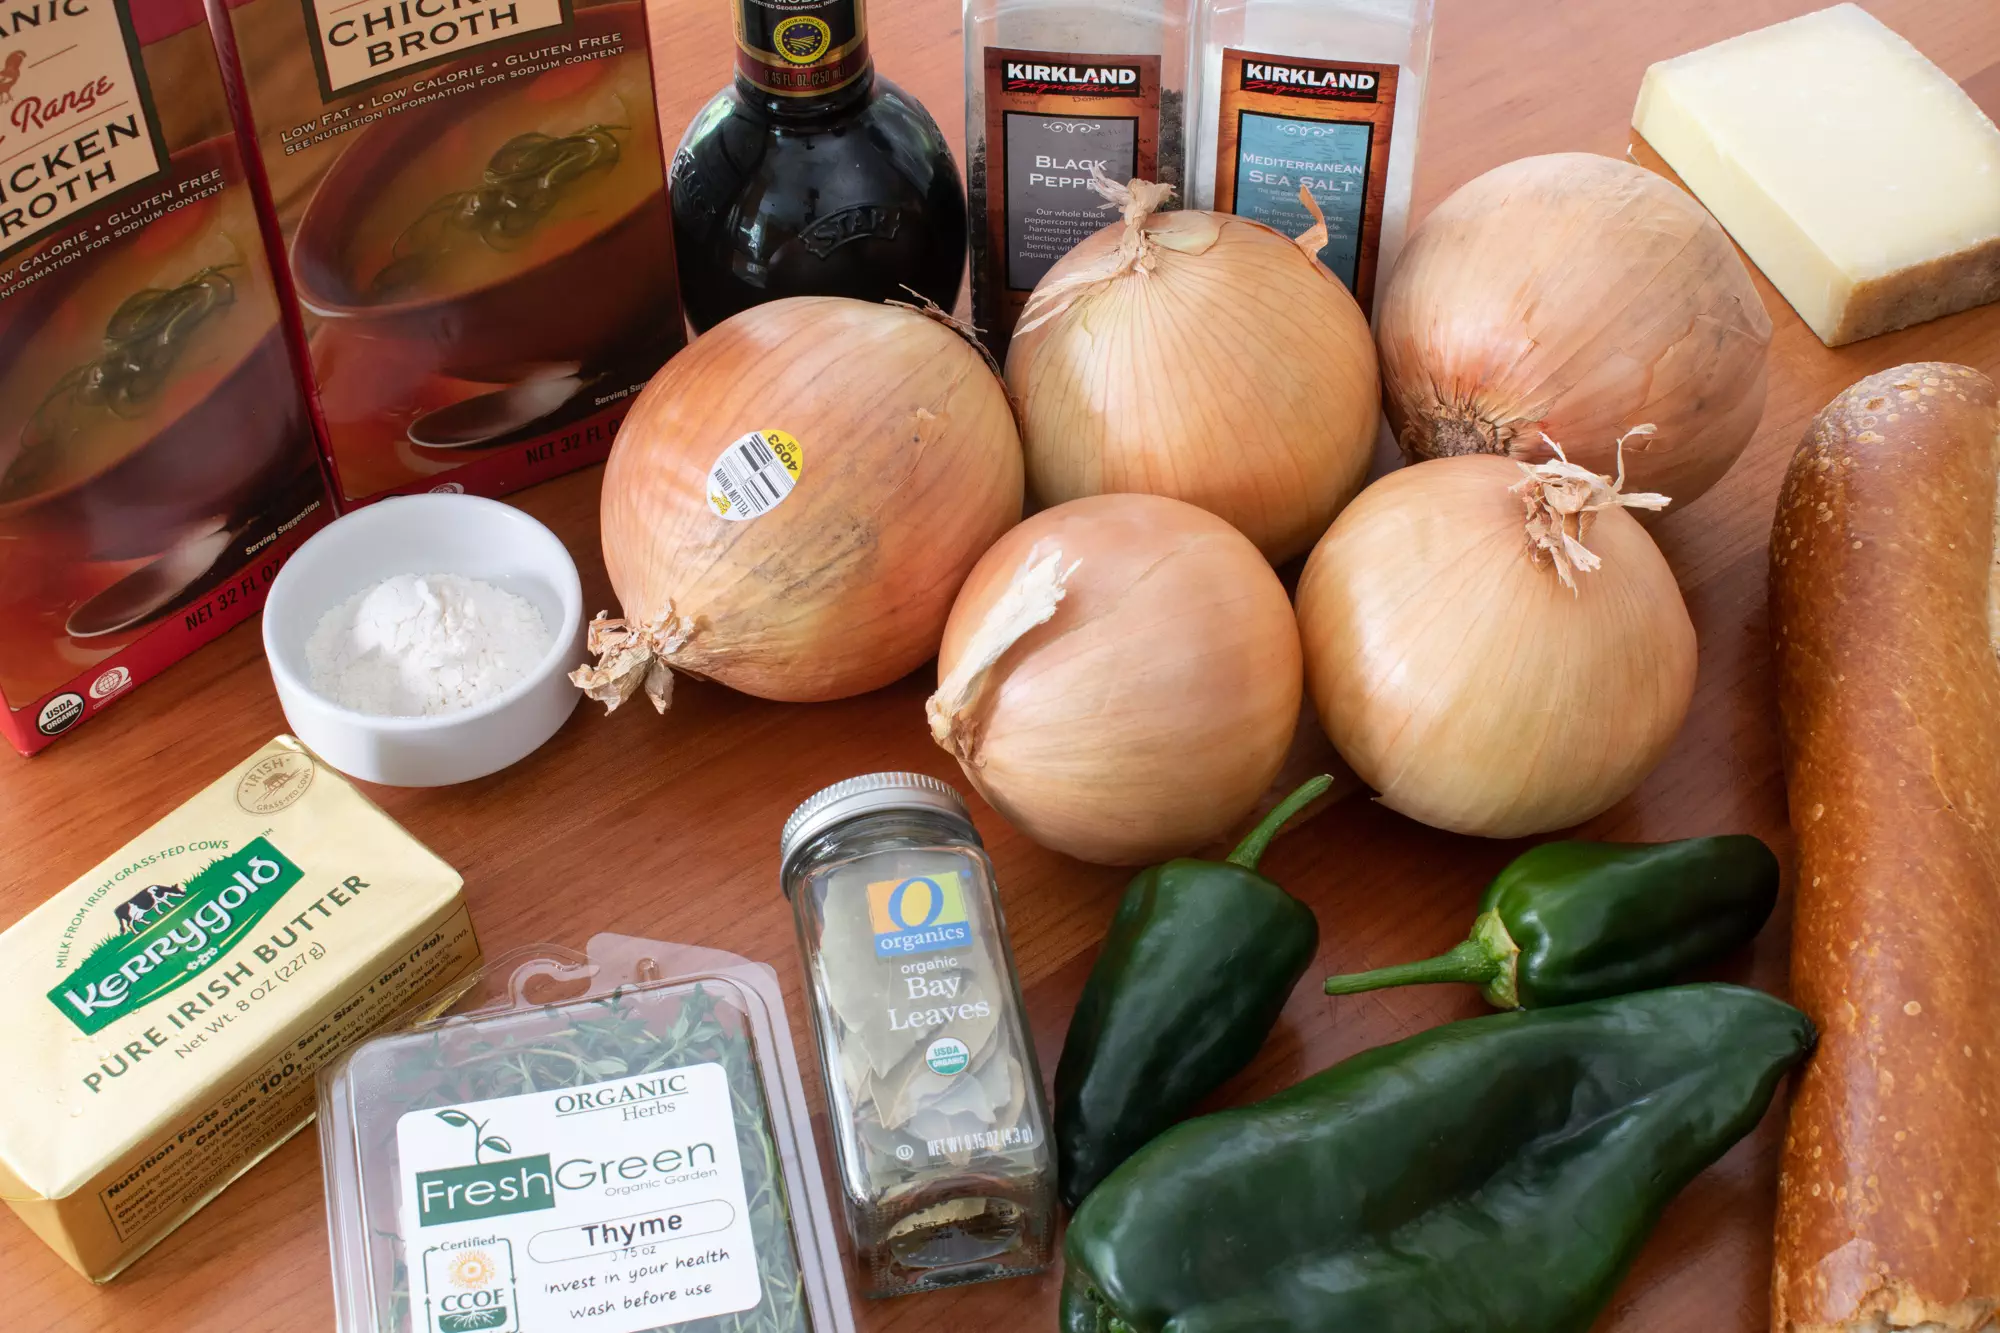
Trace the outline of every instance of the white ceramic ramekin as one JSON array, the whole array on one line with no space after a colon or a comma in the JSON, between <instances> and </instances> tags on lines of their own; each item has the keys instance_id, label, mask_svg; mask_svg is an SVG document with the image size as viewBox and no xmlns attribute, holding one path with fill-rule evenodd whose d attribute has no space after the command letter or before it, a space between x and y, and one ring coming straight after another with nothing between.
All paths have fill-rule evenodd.
<instances>
[{"instance_id":1,"label":"white ceramic ramekin","mask_svg":"<svg viewBox=\"0 0 2000 1333\"><path fill-rule=\"evenodd\" d=\"M585 622L578 572L566 548L544 525L508 504L458 494L428 494L383 500L339 519L298 548L272 585L262 619L263 641L277 692L291 731L323 760L359 780L409 787L443 786L489 775L527 756L559 730L582 696L565 674L583 661ZM345 708L312 692L305 644L326 612L357 593L395 574L455 574L493 584L533 603L555 635L548 653L528 677L494 700L457 713L433 717L376 717Z\"/></svg>"}]
</instances>

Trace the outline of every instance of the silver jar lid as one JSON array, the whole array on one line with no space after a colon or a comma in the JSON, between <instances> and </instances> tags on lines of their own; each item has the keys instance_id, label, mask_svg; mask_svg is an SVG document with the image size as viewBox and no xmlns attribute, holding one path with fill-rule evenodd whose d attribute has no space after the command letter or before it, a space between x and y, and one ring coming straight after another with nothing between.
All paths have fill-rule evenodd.
<instances>
[{"instance_id":1,"label":"silver jar lid","mask_svg":"<svg viewBox=\"0 0 2000 1333\"><path fill-rule=\"evenodd\" d=\"M969 821L969 814L961 796L953 787L928 775L911 772L886 772L853 777L822 789L800 805L786 821L781 836L781 867L787 867L794 853L836 825L871 814L900 809L932 810Z\"/></svg>"}]
</instances>

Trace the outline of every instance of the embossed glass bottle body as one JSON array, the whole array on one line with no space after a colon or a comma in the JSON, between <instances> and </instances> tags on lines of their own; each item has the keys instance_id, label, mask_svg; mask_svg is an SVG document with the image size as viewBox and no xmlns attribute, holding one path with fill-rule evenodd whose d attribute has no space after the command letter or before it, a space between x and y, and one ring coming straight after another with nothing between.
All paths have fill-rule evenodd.
<instances>
[{"instance_id":1,"label":"embossed glass bottle body","mask_svg":"<svg viewBox=\"0 0 2000 1333\"><path fill-rule=\"evenodd\" d=\"M942 132L919 102L875 73L868 54L864 0L733 0L737 25L737 75L695 118L683 138L670 172L676 249L689 317L699 331L757 303L796 295L836 295L868 300L909 299L910 289L950 310L957 299L966 252L963 184Z\"/></svg>"}]
</instances>

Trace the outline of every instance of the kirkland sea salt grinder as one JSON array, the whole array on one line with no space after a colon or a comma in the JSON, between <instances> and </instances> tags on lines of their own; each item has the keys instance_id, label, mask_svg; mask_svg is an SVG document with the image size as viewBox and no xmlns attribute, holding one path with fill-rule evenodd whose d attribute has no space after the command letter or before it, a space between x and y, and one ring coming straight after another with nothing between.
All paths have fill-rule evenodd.
<instances>
[{"instance_id":1,"label":"kirkland sea salt grinder","mask_svg":"<svg viewBox=\"0 0 2000 1333\"><path fill-rule=\"evenodd\" d=\"M845 1212L868 1296L880 1297L1040 1271L1051 1258L1056 1175L1039 1072L1023 1020L1020 994L990 861L956 791L925 774L885 773L852 778L818 792L791 814L781 838L782 884L795 909L839 1166Z\"/></svg>"},{"instance_id":2,"label":"kirkland sea salt grinder","mask_svg":"<svg viewBox=\"0 0 2000 1333\"><path fill-rule=\"evenodd\" d=\"M1346 285L1371 319L1378 282L1391 271L1406 236L1421 116L1429 73L1433 0L1195 0L1188 148L1192 206L1245 216L1297 237L1314 223L1298 192L1307 188L1324 214L1330 237L1318 257Z\"/></svg>"}]
</instances>

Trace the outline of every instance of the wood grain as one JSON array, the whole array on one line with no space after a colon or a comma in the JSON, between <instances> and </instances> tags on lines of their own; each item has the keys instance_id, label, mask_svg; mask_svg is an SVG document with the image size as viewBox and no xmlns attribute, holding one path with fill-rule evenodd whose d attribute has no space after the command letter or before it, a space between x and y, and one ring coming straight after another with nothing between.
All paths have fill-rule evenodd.
<instances>
[{"instance_id":1,"label":"wood grain","mask_svg":"<svg viewBox=\"0 0 2000 1333\"><path fill-rule=\"evenodd\" d=\"M955 767L928 739L921 714L930 675L924 672L871 696L828 706L776 706L687 683L664 720L636 708L609 719L582 710L547 747L504 775L447 791L374 791L387 811L464 872L475 921L489 953L610 930L724 947L777 966L803 1050L805 1017L792 926L777 884L777 829L795 802L828 781L881 768L914 768L957 782ZM1814 412L1852 380L1902 362L1943 358L2000 371L2000 307L1981 310L1829 352L1758 280L1776 328L1769 407L1752 448L1720 485L1655 529L1684 589L1702 642L1696 704L1672 753L1635 796L1581 830L1588 837L1656 839L1729 830L1761 834L1789 859L1766 626L1765 545L1782 468ZM1624 154L1639 76L1650 61L1817 7L1819 0L1440 0L1435 65L1418 172L1418 215L1456 184L1515 156L1564 149ZM1329 1002L1313 979L1435 952L1460 939L1483 882L1520 848L1433 833L1355 797L1279 843L1265 864L1320 913L1322 954L1262 1055L1217 1101L1260 1097L1356 1051L1480 1009L1470 994L1430 987ZM187 660L33 762L0 755L0 924L10 923L283 727L252 623ZM332 1326L317 1141L308 1133L283 1147L109 1287L91 1288L10 1218L0 1219L0 1325L12 1330L267 1330ZM1778 1125L1775 1116L1675 1202L1600 1326L1621 1333L1751 1333L1765 1328ZM996 861L1045 1074L1124 877L1040 851L979 806L974 812ZM960 20L950 0L904 0L870 15L880 67L927 104L962 148ZM1054 1276L856 1306L869 1333L1054 1328ZM673 0L654 9L663 114L671 138L729 72L730 21L723 0ZM1867 0L1870 7L1994 107L2000 100L2000 10L1962 0ZM552 482L519 498L576 551L592 606L611 604L596 546L596 471ZM1789 922L1784 907L1751 952L1720 974L1783 992Z\"/></svg>"}]
</instances>

